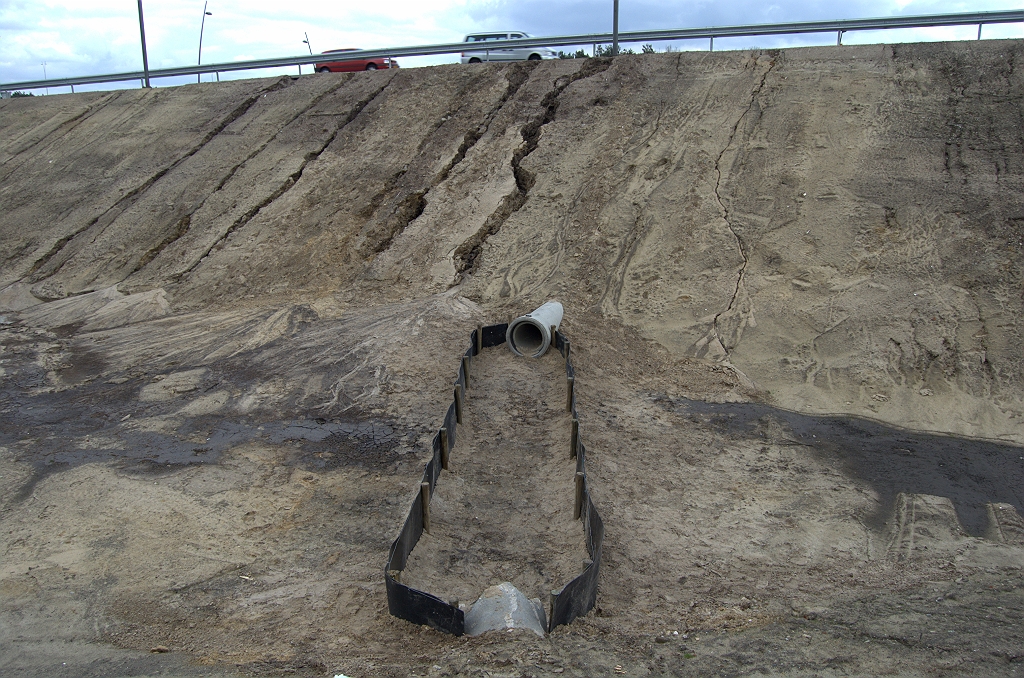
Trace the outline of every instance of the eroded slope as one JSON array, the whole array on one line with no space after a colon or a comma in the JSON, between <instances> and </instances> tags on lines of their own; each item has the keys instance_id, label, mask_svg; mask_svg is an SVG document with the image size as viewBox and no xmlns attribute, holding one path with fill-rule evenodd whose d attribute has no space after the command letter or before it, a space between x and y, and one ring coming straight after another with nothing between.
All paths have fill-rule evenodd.
<instances>
[{"instance_id":1,"label":"eroded slope","mask_svg":"<svg viewBox=\"0 0 1024 678\"><path fill-rule=\"evenodd\" d=\"M826 662L852 672L951 670L988 675L1012 672L1021 644L1021 344L1022 152L1020 43L988 42L679 54L318 76L0 101L0 375L2 568L4 671L43 675L70 658L51 653L64 640L84 665L105 639L136 651L162 645L202 660L269 671L376 673L491 670L664 673L812 672ZM450 396L460 348L475 324L505 321L554 296L566 305L595 497L608 526L598 611L548 639L439 639L388 617L379 571L422 470L423 454Z\"/></svg>"},{"instance_id":2,"label":"eroded slope","mask_svg":"<svg viewBox=\"0 0 1024 678\"><path fill-rule=\"evenodd\" d=\"M512 308L559 296L576 312L627 324L673 353L732 364L783 407L814 412L846 411L917 428L1020 440L1021 326L1022 152L1016 42L711 54L686 53L610 61L586 60L235 83L230 85L55 99L51 107L5 102L4 233L7 297L52 299L117 285L124 293L164 288L174 309L300 301L330 296L346 301L409 299L453 289L490 308Z\"/></svg>"}]
</instances>

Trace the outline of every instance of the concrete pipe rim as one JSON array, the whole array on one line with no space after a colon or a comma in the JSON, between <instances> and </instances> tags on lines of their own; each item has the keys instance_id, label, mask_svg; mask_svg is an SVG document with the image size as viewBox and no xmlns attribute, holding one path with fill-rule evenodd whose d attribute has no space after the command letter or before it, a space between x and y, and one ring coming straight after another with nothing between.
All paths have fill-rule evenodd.
<instances>
[{"instance_id":1,"label":"concrete pipe rim","mask_svg":"<svg viewBox=\"0 0 1024 678\"><path fill-rule=\"evenodd\" d=\"M515 319L508 329L507 336L510 349L517 355L522 356L529 354L531 358L540 358L550 347L551 339L548 329L537 320L531 317L525 316Z\"/></svg>"}]
</instances>

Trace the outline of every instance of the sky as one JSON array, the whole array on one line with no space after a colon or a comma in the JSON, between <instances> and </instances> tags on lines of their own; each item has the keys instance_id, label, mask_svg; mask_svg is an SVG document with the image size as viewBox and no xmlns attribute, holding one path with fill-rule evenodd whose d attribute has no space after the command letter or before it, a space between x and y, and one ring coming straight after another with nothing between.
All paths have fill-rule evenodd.
<instances>
[{"instance_id":1,"label":"sky","mask_svg":"<svg viewBox=\"0 0 1024 678\"><path fill-rule=\"evenodd\" d=\"M149 68L154 69L187 66L197 63L202 28L202 64L302 55L347 47L368 49L459 42L467 33L505 29L523 31L535 36L611 32L613 0L391 0L368 2L303 0L294 4L261 0L207 0L204 25L204 0L143 0ZM0 83L42 79L142 71L142 59L137 0L0 0ZM697 28L730 25L1024 9L1024 0L740 0L619 0L619 31L665 28ZM844 44L976 39L977 26L857 32L844 35ZM715 50L835 44L835 34L723 39L715 40ZM985 25L982 38L1023 38L1024 24ZM456 62L459 54L400 59L402 68ZM283 73L298 74L297 66L285 69L224 73L221 78L255 77ZM708 49L707 40L656 44L656 49ZM153 80L153 86L169 86L196 81L196 77ZM138 82L75 87L77 91L138 86ZM68 86L33 91L37 94L67 93ZM211 74L202 76L205 81L218 77Z\"/></svg>"}]
</instances>

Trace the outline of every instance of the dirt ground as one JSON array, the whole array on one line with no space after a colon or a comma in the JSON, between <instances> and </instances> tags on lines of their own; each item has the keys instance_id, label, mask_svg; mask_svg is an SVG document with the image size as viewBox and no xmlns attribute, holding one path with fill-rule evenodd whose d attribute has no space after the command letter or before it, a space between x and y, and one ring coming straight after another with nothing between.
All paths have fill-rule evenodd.
<instances>
[{"instance_id":1,"label":"dirt ground","mask_svg":"<svg viewBox=\"0 0 1024 678\"><path fill-rule=\"evenodd\" d=\"M1024 671L1024 336L1024 130L1019 40L653 55L501 65L453 66L3 100L0 112L0 673L27 676L136 676L963 675L1018 675ZM382 579L386 554L406 516L473 327L510 320L553 297L565 305L592 496L607 528L596 609L544 638L522 630L455 638L390 617ZM439 480L434 530L413 553L406 579L448 599L470 602L486 587L508 579L537 597L580 570L583 531L571 518L572 478L559 360L524 360L496 347L481 360L449 471Z\"/></svg>"},{"instance_id":2,"label":"dirt ground","mask_svg":"<svg viewBox=\"0 0 1024 678\"><path fill-rule=\"evenodd\" d=\"M508 580L530 598L547 603L550 592L563 587L579 574L587 554L582 523L574 519L576 460L569 455L571 415L566 412L566 373L563 357L553 350L538 360L525 360L504 347L485 350L473 360L470 384L463 412L464 424L457 427L457 440L450 456L449 469L430 501L431 533L422 535L402 575L402 583L448 600L471 605L486 587Z\"/></svg>"}]
</instances>

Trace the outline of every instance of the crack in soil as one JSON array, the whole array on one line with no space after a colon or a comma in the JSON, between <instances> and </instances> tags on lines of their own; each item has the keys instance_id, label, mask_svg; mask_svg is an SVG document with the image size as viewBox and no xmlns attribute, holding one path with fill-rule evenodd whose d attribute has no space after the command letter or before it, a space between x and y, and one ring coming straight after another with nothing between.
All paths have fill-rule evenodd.
<instances>
[{"instance_id":1,"label":"crack in soil","mask_svg":"<svg viewBox=\"0 0 1024 678\"><path fill-rule=\"evenodd\" d=\"M507 85L506 90L485 117L483 122L464 135L462 142L451 159L426 188L406 195L392 213L386 218L382 237L375 242L364 248L366 256L375 256L389 249L396 238L407 229L410 224L421 215L427 204L426 195L447 179L454 167L458 165L488 130L492 122L508 101L529 78L529 74L536 65L515 64L505 74ZM405 169L395 176L382 192L375 196L366 210L368 217L372 215L389 194L395 191L398 180L405 174Z\"/></svg>"},{"instance_id":2,"label":"crack in soil","mask_svg":"<svg viewBox=\"0 0 1024 678\"><path fill-rule=\"evenodd\" d=\"M334 93L345 85L351 79L346 79L317 96L307 105L282 124L278 130L273 136L269 137L242 160L229 169L214 189L190 212L179 221L174 231L160 243L146 252L125 279L138 272L153 260L167 247L187 233L190 227L192 216L201 209L212 198L220 192L241 168L261 153L287 128L297 119L314 108L326 97ZM282 193L274 192L273 199L279 197ZM294 172L288 179L295 179ZM177 275L178 279L185 273ZM285 184L291 186L286 179Z\"/></svg>"},{"instance_id":3,"label":"crack in soil","mask_svg":"<svg viewBox=\"0 0 1024 678\"><path fill-rule=\"evenodd\" d=\"M712 322L712 334L719 342L727 356L730 351L719 330L719 319L734 308L743 286L743 282L749 259L743 245L742 239L733 226L728 207L723 200L721 194L722 171L721 166L722 159L733 143L743 121L753 109L766 84L767 77L776 66L778 55L774 53L756 88L752 91L750 103L747 108L739 117L731 132L727 143L717 158L715 163L716 181L714 189L715 198L718 203L726 224L736 241L738 250L743 260L742 264L738 273L735 288L726 309L716 314ZM764 113L762 108L758 112L759 117Z\"/></svg>"},{"instance_id":4,"label":"crack in soil","mask_svg":"<svg viewBox=\"0 0 1024 678\"><path fill-rule=\"evenodd\" d=\"M456 272L449 289L456 286L475 270L485 241L500 230L505 221L526 203L529 192L535 183L535 176L520 165L538 146L542 127L554 120L559 104L558 100L562 92L577 80L589 78L604 72L613 65L610 58L590 59L577 71L559 85L557 79L555 85L540 101L541 112L521 128L520 133L524 143L514 152L511 165L517 187L504 197L494 212L489 215L480 229L456 249L453 256Z\"/></svg>"},{"instance_id":5,"label":"crack in soil","mask_svg":"<svg viewBox=\"0 0 1024 678\"><path fill-rule=\"evenodd\" d=\"M265 93L285 87L291 83L290 78L283 77L267 88L261 89L234 109L212 130L187 152L164 168L151 176L144 182L124 195L103 213L81 228L59 240L48 253L34 263L26 276L29 283L37 283L58 273L71 257L64 257L51 270L44 270L76 237L98 225L101 231L129 208L151 187L164 176L192 157L201 150L214 138L232 123L244 115ZM53 299L41 297L45 300Z\"/></svg>"},{"instance_id":6,"label":"crack in soil","mask_svg":"<svg viewBox=\"0 0 1024 678\"><path fill-rule=\"evenodd\" d=\"M317 150L307 153L298 169L290 175L272 194L255 206L248 210L233 223L218 240L217 240L199 256L191 266L176 277L180 280L196 269L203 260L215 249L224 242L237 230L243 227L261 211L280 197L294 186L302 176L307 166L321 155L335 140L338 136L359 114L388 88L392 82L392 77L380 88L356 104L330 137Z\"/></svg>"},{"instance_id":7,"label":"crack in soil","mask_svg":"<svg viewBox=\"0 0 1024 678\"><path fill-rule=\"evenodd\" d=\"M440 174L435 186L446 180L455 166L461 162L469 151L489 129L491 124L496 116L527 81L535 65L529 61L522 64L516 64L509 68L505 75L508 85L502 96L485 118L482 124L472 131L466 133L462 143L456 153Z\"/></svg>"},{"instance_id":8,"label":"crack in soil","mask_svg":"<svg viewBox=\"0 0 1024 678\"><path fill-rule=\"evenodd\" d=\"M0 164L5 170L0 176L0 183L4 182L11 176L15 174L23 167L25 163L19 163L16 167L9 163L27 151L43 143L52 137L66 134L75 128L109 103L116 95L110 94L101 98L76 115L60 123L53 129L34 141L29 140L20 146L16 146L14 150L0 159Z\"/></svg>"}]
</instances>

